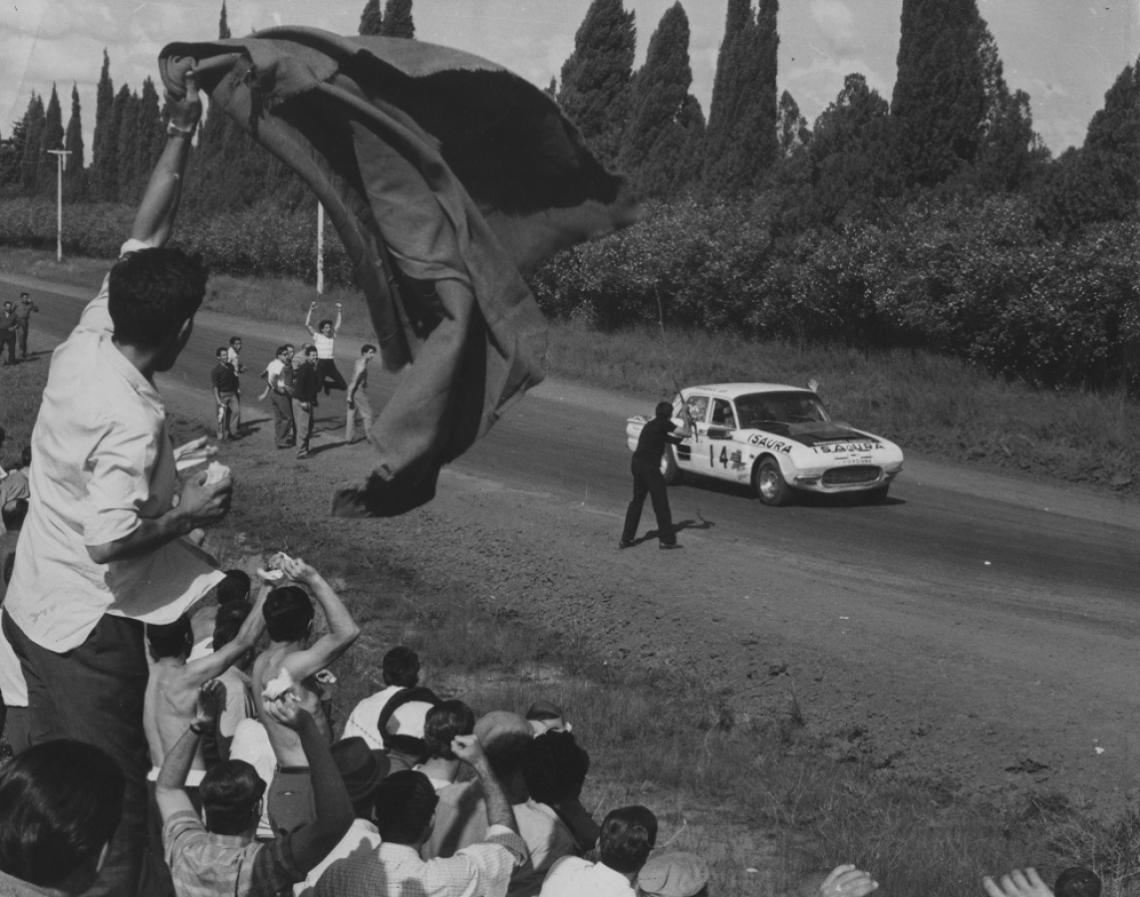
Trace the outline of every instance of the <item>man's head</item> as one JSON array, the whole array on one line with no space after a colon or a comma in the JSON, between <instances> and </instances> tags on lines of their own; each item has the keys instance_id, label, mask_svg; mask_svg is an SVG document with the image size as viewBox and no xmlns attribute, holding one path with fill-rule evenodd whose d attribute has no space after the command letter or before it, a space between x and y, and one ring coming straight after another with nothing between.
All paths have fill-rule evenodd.
<instances>
[{"instance_id":1,"label":"man's head","mask_svg":"<svg viewBox=\"0 0 1140 897\"><path fill-rule=\"evenodd\" d=\"M589 769L590 761L589 755L576 741L574 735L568 732L549 731L536 737L529 743L523 762L523 772L529 792L534 800L550 805L579 796Z\"/></svg>"},{"instance_id":2,"label":"man's head","mask_svg":"<svg viewBox=\"0 0 1140 897\"><path fill-rule=\"evenodd\" d=\"M519 714L507 711L492 711L479 718L474 727L474 732L483 748L493 772L505 789L514 793L507 796L525 798L517 789L526 787L522 775L523 763L533 736L529 723Z\"/></svg>"},{"instance_id":3,"label":"man's head","mask_svg":"<svg viewBox=\"0 0 1140 897\"><path fill-rule=\"evenodd\" d=\"M361 349L361 356L366 362L369 361L376 356L378 350L376 346L369 344L364 344Z\"/></svg>"},{"instance_id":4,"label":"man's head","mask_svg":"<svg viewBox=\"0 0 1140 897\"><path fill-rule=\"evenodd\" d=\"M252 605L247 601L235 601L218 606L214 622L212 645L215 651L232 641L237 635L252 609Z\"/></svg>"},{"instance_id":5,"label":"man's head","mask_svg":"<svg viewBox=\"0 0 1140 897\"><path fill-rule=\"evenodd\" d=\"M303 348L303 357L306 364L316 364L318 354L314 345L306 344Z\"/></svg>"},{"instance_id":6,"label":"man's head","mask_svg":"<svg viewBox=\"0 0 1140 897\"><path fill-rule=\"evenodd\" d=\"M375 791L390 769L390 763L382 753L372 751L363 737L351 736L332 744L331 753L354 809L356 818L371 819Z\"/></svg>"},{"instance_id":7,"label":"man's head","mask_svg":"<svg viewBox=\"0 0 1140 897\"><path fill-rule=\"evenodd\" d=\"M475 715L471 708L460 700L446 700L429 710L425 718L423 738L426 750L426 759L438 758L448 760L457 760L451 749L451 742L456 735L469 735L474 731Z\"/></svg>"},{"instance_id":8,"label":"man's head","mask_svg":"<svg viewBox=\"0 0 1140 897\"><path fill-rule=\"evenodd\" d=\"M7 501L0 509L0 518L3 522L4 529L8 531L17 531L21 528L28 512L29 503L27 499L18 498Z\"/></svg>"},{"instance_id":9,"label":"man's head","mask_svg":"<svg viewBox=\"0 0 1140 897\"><path fill-rule=\"evenodd\" d=\"M535 702L529 707L526 713L526 717L536 737L548 731L572 731L572 726L565 718L562 709L550 701L544 699Z\"/></svg>"},{"instance_id":10,"label":"man's head","mask_svg":"<svg viewBox=\"0 0 1140 897\"><path fill-rule=\"evenodd\" d=\"M146 629L146 636L151 656L156 661L166 658L188 657L193 645L193 635L189 617L183 613L175 622L168 624L147 624Z\"/></svg>"},{"instance_id":11,"label":"man's head","mask_svg":"<svg viewBox=\"0 0 1140 897\"><path fill-rule=\"evenodd\" d=\"M143 349L160 351L157 370L165 370L172 366L190 336L193 318L203 299L208 272L198 256L191 257L177 249L151 248L131 253L117 263L110 272L108 305L116 341Z\"/></svg>"},{"instance_id":12,"label":"man's head","mask_svg":"<svg viewBox=\"0 0 1140 897\"><path fill-rule=\"evenodd\" d=\"M20 297L21 301L25 303L30 303L31 301L29 293L25 292L21 292Z\"/></svg>"},{"instance_id":13,"label":"man's head","mask_svg":"<svg viewBox=\"0 0 1140 897\"><path fill-rule=\"evenodd\" d=\"M410 770L401 770L385 778L375 790L373 817L383 842L401 844L417 847L424 842L429 834L438 799L430 780L421 772Z\"/></svg>"},{"instance_id":14,"label":"man's head","mask_svg":"<svg viewBox=\"0 0 1140 897\"><path fill-rule=\"evenodd\" d=\"M229 346L233 348L235 351L240 352L242 348L242 338L236 336L230 338L229 342Z\"/></svg>"},{"instance_id":15,"label":"man's head","mask_svg":"<svg viewBox=\"0 0 1140 897\"><path fill-rule=\"evenodd\" d=\"M286 344L278 347L275 352L275 356L279 361L287 362L292 357L293 351L293 346Z\"/></svg>"},{"instance_id":16,"label":"man's head","mask_svg":"<svg viewBox=\"0 0 1140 897\"><path fill-rule=\"evenodd\" d=\"M1093 871L1084 867L1070 867L1061 872L1057 879L1053 890L1056 897L1100 897L1102 886L1101 880Z\"/></svg>"},{"instance_id":17,"label":"man's head","mask_svg":"<svg viewBox=\"0 0 1140 897\"><path fill-rule=\"evenodd\" d=\"M422 687L402 688L386 702L379 715L377 722L377 729L385 748L391 753L399 754L414 762L424 755L426 749L423 739L427 713L441 701L430 689Z\"/></svg>"},{"instance_id":18,"label":"man's head","mask_svg":"<svg viewBox=\"0 0 1140 897\"><path fill-rule=\"evenodd\" d=\"M607 815L602 824L598 842L600 862L612 869L625 874L637 872L644 865L655 842L657 831L657 822L653 813L643 806L636 805L613 810Z\"/></svg>"},{"instance_id":19,"label":"man's head","mask_svg":"<svg viewBox=\"0 0 1140 897\"><path fill-rule=\"evenodd\" d=\"M223 579L216 588L216 594L219 605L223 605L228 603L248 600L252 585L250 576L241 569L232 569L226 571Z\"/></svg>"},{"instance_id":20,"label":"man's head","mask_svg":"<svg viewBox=\"0 0 1140 897\"><path fill-rule=\"evenodd\" d=\"M297 585L288 585L274 589L266 598L263 611L270 640L277 642L292 642L304 640L309 634L315 614L312 600L306 591Z\"/></svg>"},{"instance_id":21,"label":"man's head","mask_svg":"<svg viewBox=\"0 0 1140 897\"><path fill-rule=\"evenodd\" d=\"M415 687L419 681L420 661L415 651L405 646L396 646L388 651L384 656L382 662L382 677L385 684L403 687Z\"/></svg>"},{"instance_id":22,"label":"man's head","mask_svg":"<svg viewBox=\"0 0 1140 897\"><path fill-rule=\"evenodd\" d=\"M3 305L5 313L11 313L14 309L14 303L10 300L5 300Z\"/></svg>"},{"instance_id":23,"label":"man's head","mask_svg":"<svg viewBox=\"0 0 1140 897\"><path fill-rule=\"evenodd\" d=\"M7 763L0 772L0 871L34 885L58 889L68 893L80 893L94 881L106 847L119 823L125 782L118 765L99 748L75 741L61 740L36 744Z\"/></svg>"},{"instance_id":24,"label":"man's head","mask_svg":"<svg viewBox=\"0 0 1140 897\"><path fill-rule=\"evenodd\" d=\"M667 402L659 402L655 408L655 416L659 418L670 418L672 415L672 405Z\"/></svg>"},{"instance_id":25,"label":"man's head","mask_svg":"<svg viewBox=\"0 0 1140 897\"><path fill-rule=\"evenodd\" d=\"M219 363L226 364L228 359L228 351L227 347L219 347L216 351L216 358Z\"/></svg>"},{"instance_id":26,"label":"man's head","mask_svg":"<svg viewBox=\"0 0 1140 897\"><path fill-rule=\"evenodd\" d=\"M210 769L202 779L199 792L205 814L207 830L216 834L225 835L252 836L261 813L261 800L266 786L252 765L243 760L224 760Z\"/></svg>"}]
</instances>

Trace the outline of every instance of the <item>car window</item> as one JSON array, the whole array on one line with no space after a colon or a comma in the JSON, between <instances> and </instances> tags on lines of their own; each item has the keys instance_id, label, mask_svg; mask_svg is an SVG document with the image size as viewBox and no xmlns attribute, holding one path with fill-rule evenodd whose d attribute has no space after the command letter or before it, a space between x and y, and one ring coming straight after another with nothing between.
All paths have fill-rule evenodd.
<instances>
[{"instance_id":1,"label":"car window","mask_svg":"<svg viewBox=\"0 0 1140 897\"><path fill-rule=\"evenodd\" d=\"M687 399L688 412L691 418L694 423L703 423L706 419L709 403L709 397L700 395L690 395Z\"/></svg>"},{"instance_id":2,"label":"car window","mask_svg":"<svg viewBox=\"0 0 1140 897\"><path fill-rule=\"evenodd\" d=\"M714 403L711 423L715 426L727 427L735 429L736 425L732 409L731 403L722 399L715 399Z\"/></svg>"},{"instance_id":3,"label":"car window","mask_svg":"<svg viewBox=\"0 0 1140 897\"><path fill-rule=\"evenodd\" d=\"M818 397L808 392L772 392L743 395L737 399L737 410L745 427L754 427L766 422L803 423L824 422L830 419Z\"/></svg>"}]
</instances>

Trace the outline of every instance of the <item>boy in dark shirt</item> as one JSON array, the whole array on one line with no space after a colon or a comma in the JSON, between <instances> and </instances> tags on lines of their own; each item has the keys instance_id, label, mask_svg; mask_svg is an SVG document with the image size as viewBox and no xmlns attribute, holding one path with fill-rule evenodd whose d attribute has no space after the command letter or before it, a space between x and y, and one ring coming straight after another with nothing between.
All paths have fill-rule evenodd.
<instances>
[{"instance_id":1,"label":"boy in dark shirt","mask_svg":"<svg viewBox=\"0 0 1140 897\"><path fill-rule=\"evenodd\" d=\"M311 455L310 444L313 428L313 417L320 386L320 377L317 370L317 349L311 345L305 345L303 349L303 362L294 372L293 395L297 436L300 443L298 458L306 458Z\"/></svg>"},{"instance_id":2,"label":"boy in dark shirt","mask_svg":"<svg viewBox=\"0 0 1140 897\"><path fill-rule=\"evenodd\" d=\"M211 373L213 388L217 411L217 437L219 441L238 438L240 426L240 407L239 402L240 392L238 376L233 366L228 362L228 347L219 347L216 352L217 362Z\"/></svg>"}]
</instances>

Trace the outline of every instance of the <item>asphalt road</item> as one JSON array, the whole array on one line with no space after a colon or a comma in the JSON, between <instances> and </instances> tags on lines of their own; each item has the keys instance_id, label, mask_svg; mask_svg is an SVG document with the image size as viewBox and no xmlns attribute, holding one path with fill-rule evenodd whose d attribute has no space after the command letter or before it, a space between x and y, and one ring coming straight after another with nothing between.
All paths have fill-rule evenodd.
<instances>
[{"instance_id":1,"label":"asphalt road","mask_svg":"<svg viewBox=\"0 0 1140 897\"><path fill-rule=\"evenodd\" d=\"M995 789L1026 784L1095 795L1102 807L1117 807L1138 784L1136 720L1140 711L1135 642L1140 630L1140 506L1108 496L909 458L888 502L871 508L817 501L771 510L731 487L686 484L670 490L675 518L683 521L684 589L659 589L658 608L725 650L715 652L720 674L733 679L754 652L790 658L802 674L798 692L820 715L833 714L837 732L861 721L879 737L867 740L869 758L910 771L930 771L931 760ZM492 432L445 475L440 491L463 488L461 478L539 496L555 516L590 512L613 549L630 487L623 418L650 411L654 399L557 383L544 384L514 406ZM270 360L275 344L304 337L303 330L202 312L187 352L160 384L174 409L210 420L209 374L215 348L235 333L244 338L247 394L261 384L250 375ZM42 310L34 319L33 343L42 346L65 336L89 292L0 274L5 296L31 285ZM647 561L641 549L604 555L614 577L634 582ZM340 339L337 352L346 376L361 340ZM737 690L744 702L762 697L741 675ZM396 378L377 377L378 401ZM324 409L329 428L336 422L336 402ZM923 762L905 765L924 741ZM583 549L585 564L597 557Z\"/></svg>"}]
</instances>

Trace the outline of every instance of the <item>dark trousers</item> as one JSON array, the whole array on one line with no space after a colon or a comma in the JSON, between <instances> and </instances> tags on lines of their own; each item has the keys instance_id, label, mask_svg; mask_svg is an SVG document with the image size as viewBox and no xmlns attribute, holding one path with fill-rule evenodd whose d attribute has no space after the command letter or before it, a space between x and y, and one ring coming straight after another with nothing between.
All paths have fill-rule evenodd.
<instances>
[{"instance_id":1,"label":"dark trousers","mask_svg":"<svg viewBox=\"0 0 1140 897\"><path fill-rule=\"evenodd\" d=\"M240 399L236 393L220 392L219 396L222 402L217 406L217 438L221 440L228 437L236 439L240 434L241 413L240 406Z\"/></svg>"},{"instance_id":2,"label":"dark trousers","mask_svg":"<svg viewBox=\"0 0 1140 897\"><path fill-rule=\"evenodd\" d=\"M272 391L271 398L274 412L275 432L275 440L278 448L292 447L296 441L292 400L289 395L275 391Z\"/></svg>"},{"instance_id":3,"label":"dark trousers","mask_svg":"<svg viewBox=\"0 0 1140 897\"><path fill-rule=\"evenodd\" d=\"M631 463L631 471L633 478L633 496L627 510L622 537L623 542L635 540L646 494L650 496L657 522L658 537L661 544L671 544L676 541L667 494L667 487L660 469L660 464L634 458Z\"/></svg>"},{"instance_id":4,"label":"dark trousers","mask_svg":"<svg viewBox=\"0 0 1140 897\"><path fill-rule=\"evenodd\" d=\"M21 326L17 328L20 355L21 359L26 358L28 353L28 340L29 326Z\"/></svg>"},{"instance_id":5,"label":"dark trousers","mask_svg":"<svg viewBox=\"0 0 1140 897\"><path fill-rule=\"evenodd\" d=\"M27 682L32 744L65 737L100 747L120 765L126 780L122 815L97 881L86 894L125 897L143 894L144 864L148 852L146 775L150 764L143 726L143 710L148 671L143 639L143 623L105 615L81 646L62 654L45 649L29 639L7 614L3 616L3 628L19 660Z\"/></svg>"},{"instance_id":6,"label":"dark trousers","mask_svg":"<svg viewBox=\"0 0 1140 897\"><path fill-rule=\"evenodd\" d=\"M297 438L301 451L308 452L310 448L310 441L312 436L314 423L315 403L311 402L304 403L297 400L294 404L294 418L296 422L296 428Z\"/></svg>"},{"instance_id":7,"label":"dark trousers","mask_svg":"<svg viewBox=\"0 0 1140 897\"><path fill-rule=\"evenodd\" d=\"M334 359L318 359L316 366L319 384L324 390L326 397L332 389L347 390L347 383L337 368Z\"/></svg>"},{"instance_id":8,"label":"dark trousers","mask_svg":"<svg viewBox=\"0 0 1140 897\"><path fill-rule=\"evenodd\" d=\"M16 330L14 328L6 330L0 330L0 356L4 355L6 349L7 355L4 364L12 364L16 362Z\"/></svg>"}]
</instances>

